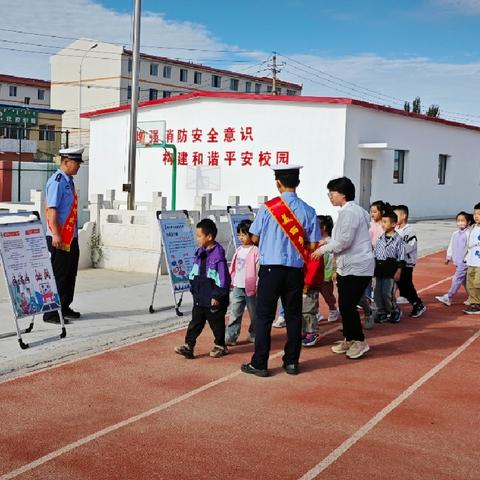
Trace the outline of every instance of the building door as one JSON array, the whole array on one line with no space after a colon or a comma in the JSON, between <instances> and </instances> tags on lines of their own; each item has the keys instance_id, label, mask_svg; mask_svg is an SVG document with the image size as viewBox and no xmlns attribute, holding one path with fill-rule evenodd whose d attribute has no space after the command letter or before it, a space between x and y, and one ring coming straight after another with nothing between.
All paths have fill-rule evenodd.
<instances>
[{"instance_id":1,"label":"building door","mask_svg":"<svg viewBox=\"0 0 480 480\"><path fill-rule=\"evenodd\" d=\"M373 160L369 159L361 159L360 185L360 192L359 203L362 207L368 211L371 201L372 182L372 178Z\"/></svg>"}]
</instances>

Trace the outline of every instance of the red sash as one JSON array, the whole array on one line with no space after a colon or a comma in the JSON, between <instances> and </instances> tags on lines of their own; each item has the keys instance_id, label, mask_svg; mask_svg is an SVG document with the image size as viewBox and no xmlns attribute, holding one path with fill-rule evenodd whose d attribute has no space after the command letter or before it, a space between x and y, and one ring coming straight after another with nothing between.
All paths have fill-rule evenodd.
<instances>
[{"instance_id":1,"label":"red sash","mask_svg":"<svg viewBox=\"0 0 480 480\"><path fill-rule=\"evenodd\" d=\"M60 249L67 252L70 252L70 248L75 234L75 229L77 220L78 212L78 196L75 188L73 188L74 200L70 211L61 229L60 236L61 234L61 244L59 248ZM50 231L52 231L50 224L48 221L49 225Z\"/></svg>"},{"instance_id":2,"label":"red sash","mask_svg":"<svg viewBox=\"0 0 480 480\"><path fill-rule=\"evenodd\" d=\"M277 197L265 203L265 206L281 228L305 262L308 260L308 252L305 251L304 242L305 244L304 231L303 227L291 209L281 197Z\"/></svg>"}]
</instances>

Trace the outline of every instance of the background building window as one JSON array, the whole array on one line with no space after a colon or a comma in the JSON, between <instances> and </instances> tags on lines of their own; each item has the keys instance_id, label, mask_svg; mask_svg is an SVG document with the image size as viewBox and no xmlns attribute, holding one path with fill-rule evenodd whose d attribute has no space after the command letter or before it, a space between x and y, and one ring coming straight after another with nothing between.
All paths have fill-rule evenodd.
<instances>
[{"instance_id":1,"label":"background building window","mask_svg":"<svg viewBox=\"0 0 480 480\"><path fill-rule=\"evenodd\" d=\"M41 125L39 127L39 140L42 141L51 141L51 142L55 141L55 127L53 126Z\"/></svg>"},{"instance_id":2,"label":"background building window","mask_svg":"<svg viewBox=\"0 0 480 480\"><path fill-rule=\"evenodd\" d=\"M12 97L16 97L17 95L17 87L15 86L10 86L9 89L9 96Z\"/></svg>"},{"instance_id":3,"label":"background building window","mask_svg":"<svg viewBox=\"0 0 480 480\"><path fill-rule=\"evenodd\" d=\"M221 76L216 75L212 75L212 87L216 88L220 88L221 86Z\"/></svg>"},{"instance_id":4,"label":"background building window","mask_svg":"<svg viewBox=\"0 0 480 480\"><path fill-rule=\"evenodd\" d=\"M393 179L393 183L400 184L404 184L404 177L405 155L405 150L395 150L394 155L394 160Z\"/></svg>"},{"instance_id":5,"label":"background building window","mask_svg":"<svg viewBox=\"0 0 480 480\"><path fill-rule=\"evenodd\" d=\"M37 95L37 99L40 100L45 100L45 90L41 89L38 89Z\"/></svg>"},{"instance_id":6,"label":"background building window","mask_svg":"<svg viewBox=\"0 0 480 480\"><path fill-rule=\"evenodd\" d=\"M248 80L245 84L245 91L246 93L250 93L251 91L251 82L248 82Z\"/></svg>"},{"instance_id":7,"label":"background building window","mask_svg":"<svg viewBox=\"0 0 480 480\"><path fill-rule=\"evenodd\" d=\"M261 87L262 85L257 83L256 85L255 83L255 94L260 94L261 92Z\"/></svg>"},{"instance_id":8,"label":"background building window","mask_svg":"<svg viewBox=\"0 0 480 480\"><path fill-rule=\"evenodd\" d=\"M273 86L269 85L267 87L267 93L271 93L272 91L272 87Z\"/></svg>"},{"instance_id":9,"label":"background building window","mask_svg":"<svg viewBox=\"0 0 480 480\"><path fill-rule=\"evenodd\" d=\"M234 91L238 91L239 87L239 80L237 79L230 79L230 89Z\"/></svg>"},{"instance_id":10,"label":"background building window","mask_svg":"<svg viewBox=\"0 0 480 480\"><path fill-rule=\"evenodd\" d=\"M132 97L132 89L131 85L128 85L127 90L127 98L129 101Z\"/></svg>"},{"instance_id":11,"label":"background building window","mask_svg":"<svg viewBox=\"0 0 480 480\"><path fill-rule=\"evenodd\" d=\"M163 77L166 78L171 78L172 67L167 65L166 64L163 68Z\"/></svg>"},{"instance_id":12,"label":"background building window","mask_svg":"<svg viewBox=\"0 0 480 480\"><path fill-rule=\"evenodd\" d=\"M156 89L149 89L149 100L157 100L158 98L158 90Z\"/></svg>"},{"instance_id":13,"label":"background building window","mask_svg":"<svg viewBox=\"0 0 480 480\"><path fill-rule=\"evenodd\" d=\"M151 63L150 66L150 75L153 76L158 76L158 64Z\"/></svg>"},{"instance_id":14,"label":"background building window","mask_svg":"<svg viewBox=\"0 0 480 480\"><path fill-rule=\"evenodd\" d=\"M188 80L188 70L186 69L180 69L180 81L183 82L187 82Z\"/></svg>"},{"instance_id":15,"label":"background building window","mask_svg":"<svg viewBox=\"0 0 480 480\"><path fill-rule=\"evenodd\" d=\"M194 72L194 84L201 84L202 80L202 76L201 72Z\"/></svg>"},{"instance_id":16,"label":"background building window","mask_svg":"<svg viewBox=\"0 0 480 480\"><path fill-rule=\"evenodd\" d=\"M127 70L130 74L132 71L132 60L133 59L129 58L127 64Z\"/></svg>"},{"instance_id":17,"label":"background building window","mask_svg":"<svg viewBox=\"0 0 480 480\"><path fill-rule=\"evenodd\" d=\"M438 184L443 186L446 182L446 175L448 158L449 156L444 154L440 154L438 160Z\"/></svg>"},{"instance_id":18,"label":"background building window","mask_svg":"<svg viewBox=\"0 0 480 480\"><path fill-rule=\"evenodd\" d=\"M24 97L24 103L25 105L29 105L30 103L30 97Z\"/></svg>"},{"instance_id":19,"label":"background building window","mask_svg":"<svg viewBox=\"0 0 480 480\"><path fill-rule=\"evenodd\" d=\"M167 98L171 97L171 92L169 91L163 91L163 98Z\"/></svg>"},{"instance_id":20,"label":"background building window","mask_svg":"<svg viewBox=\"0 0 480 480\"><path fill-rule=\"evenodd\" d=\"M292 96L296 95L296 91L294 90L287 89L287 96Z\"/></svg>"}]
</instances>

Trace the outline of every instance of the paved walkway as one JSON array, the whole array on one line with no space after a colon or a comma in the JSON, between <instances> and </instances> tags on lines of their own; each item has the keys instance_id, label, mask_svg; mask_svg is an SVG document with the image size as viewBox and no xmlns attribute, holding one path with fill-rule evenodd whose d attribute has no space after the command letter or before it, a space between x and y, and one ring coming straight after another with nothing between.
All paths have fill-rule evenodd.
<instances>
[{"instance_id":1,"label":"paved walkway","mask_svg":"<svg viewBox=\"0 0 480 480\"><path fill-rule=\"evenodd\" d=\"M168 307L173 305L172 293L168 279L161 276L156 297L155 308L164 308L165 310L152 314L148 313L153 287L154 275L125 272L119 272L97 269L79 271L74 307L84 314L83 318L67 326L67 338L58 341L59 328L53 325L45 324L40 318L36 321L33 333L23 335L24 340L31 345L30 349L21 351L15 337L0 338L0 377L39 368L65 360L151 336L183 326L188 322L191 305L190 293L185 295L185 301L182 309L185 313L185 317L177 317L173 309ZM420 253L425 254L444 249L454 228L454 221L430 221L417 223ZM15 330L4 282L0 281L0 334ZM25 320L22 325L27 326L29 320Z\"/></svg>"}]
</instances>

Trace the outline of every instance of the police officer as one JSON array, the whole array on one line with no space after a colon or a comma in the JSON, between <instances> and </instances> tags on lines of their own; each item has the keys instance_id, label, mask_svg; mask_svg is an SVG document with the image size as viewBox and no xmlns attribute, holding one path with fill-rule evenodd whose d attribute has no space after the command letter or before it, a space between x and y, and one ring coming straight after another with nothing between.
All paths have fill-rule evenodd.
<instances>
[{"instance_id":1,"label":"police officer","mask_svg":"<svg viewBox=\"0 0 480 480\"><path fill-rule=\"evenodd\" d=\"M296 189L300 183L299 176L301 166L284 165L272 167L275 173L276 185L281 196L271 200L261 207L250 229L254 242L259 244L260 256L260 265L257 298L257 317L255 329L255 352L249 364L242 364L241 371L263 377L269 376L268 366L271 338L271 330L280 298L284 307L287 331L287 341L284 348L283 367L288 374L297 374L301 345L302 315L302 296L304 281L304 268L305 252L314 250L320 238L320 232L315 210L297 196Z\"/></svg>"},{"instance_id":2,"label":"police officer","mask_svg":"<svg viewBox=\"0 0 480 480\"><path fill-rule=\"evenodd\" d=\"M51 176L46 185L47 244L51 255L52 264L61 303L62 311L66 324L69 319L76 319L80 317L80 313L73 310L70 306L73 300L79 257L78 230L78 198L73 179L83 162L82 158L83 148L67 148L59 151L61 162L59 169ZM51 323L60 323L59 313L55 311L44 314L43 321Z\"/></svg>"}]
</instances>

